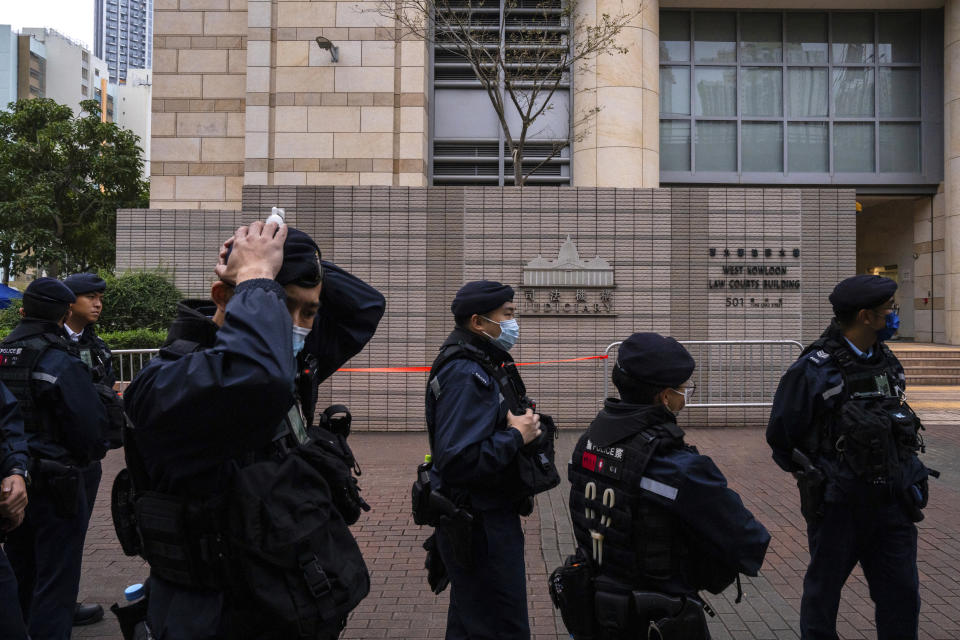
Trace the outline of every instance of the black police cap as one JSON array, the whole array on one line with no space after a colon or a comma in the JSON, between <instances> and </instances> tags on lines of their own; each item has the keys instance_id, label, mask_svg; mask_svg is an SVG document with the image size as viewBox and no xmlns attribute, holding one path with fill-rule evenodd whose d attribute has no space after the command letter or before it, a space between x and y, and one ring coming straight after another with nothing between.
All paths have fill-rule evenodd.
<instances>
[{"instance_id":1,"label":"black police cap","mask_svg":"<svg viewBox=\"0 0 960 640\"><path fill-rule=\"evenodd\" d=\"M875 275L858 275L846 279L837 284L828 298L836 314L874 308L888 301L894 294L897 288L897 283L892 279Z\"/></svg>"},{"instance_id":2,"label":"black police cap","mask_svg":"<svg viewBox=\"0 0 960 640\"><path fill-rule=\"evenodd\" d=\"M281 285L293 284L309 288L317 285L322 281L323 273L320 261L320 252L319 248L309 235L297 229L288 226L287 233L283 248L283 263L275 279ZM225 259L228 261L232 251L232 246L228 251Z\"/></svg>"},{"instance_id":3,"label":"black police cap","mask_svg":"<svg viewBox=\"0 0 960 640\"><path fill-rule=\"evenodd\" d=\"M75 295L79 295L94 292L104 292L106 289L106 282L96 274L92 273L78 273L71 275L64 279L64 283Z\"/></svg>"},{"instance_id":4,"label":"black police cap","mask_svg":"<svg viewBox=\"0 0 960 640\"><path fill-rule=\"evenodd\" d=\"M471 316L475 314L482 314L496 309L514 298L514 290L509 286L494 281L482 280L469 282L462 286L456 295L451 305L451 311L455 317Z\"/></svg>"},{"instance_id":5,"label":"black police cap","mask_svg":"<svg viewBox=\"0 0 960 640\"><path fill-rule=\"evenodd\" d=\"M285 240L283 250L283 263L275 279L281 285L293 284L306 287L314 287L322 281L322 269L320 261L320 249L309 235L295 228L288 227L288 234Z\"/></svg>"},{"instance_id":6,"label":"black police cap","mask_svg":"<svg viewBox=\"0 0 960 640\"><path fill-rule=\"evenodd\" d=\"M690 379L696 364L689 352L677 341L673 338L650 332L633 334L621 343L617 357L617 366L629 377L644 384L660 387L677 387Z\"/></svg>"},{"instance_id":7,"label":"black police cap","mask_svg":"<svg viewBox=\"0 0 960 640\"><path fill-rule=\"evenodd\" d=\"M72 291L62 282L56 279L46 277L42 277L35 280L28 285L24 292L24 297L28 297L42 302L56 304L69 304L76 301L76 297Z\"/></svg>"}]
</instances>

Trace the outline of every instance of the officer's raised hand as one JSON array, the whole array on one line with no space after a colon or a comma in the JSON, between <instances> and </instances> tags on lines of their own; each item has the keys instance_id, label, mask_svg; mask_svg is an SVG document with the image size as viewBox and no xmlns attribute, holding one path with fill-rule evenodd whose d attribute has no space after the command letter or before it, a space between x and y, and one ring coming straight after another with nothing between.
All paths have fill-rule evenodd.
<instances>
[{"instance_id":1,"label":"officer's raised hand","mask_svg":"<svg viewBox=\"0 0 960 640\"><path fill-rule=\"evenodd\" d=\"M256 221L247 226L240 227L233 236L232 249L229 256L229 261L224 263L224 256L214 269L220 280L234 285L249 279L263 278L273 280L277 274L283 262L283 247L287 234L286 224L279 226L275 223L266 223Z\"/></svg>"},{"instance_id":2,"label":"officer's raised hand","mask_svg":"<svg viewBox=\"0 0 960 640\"><path fill-rule=\"evenodd\" d=\"M540 422L540 415L535 413L529 407L524 414L518 416L509 411L507 413L507 422L509 426L519 431L523 439L524 444L528 444L541 435Z\"/></svg>"}]
</instances>

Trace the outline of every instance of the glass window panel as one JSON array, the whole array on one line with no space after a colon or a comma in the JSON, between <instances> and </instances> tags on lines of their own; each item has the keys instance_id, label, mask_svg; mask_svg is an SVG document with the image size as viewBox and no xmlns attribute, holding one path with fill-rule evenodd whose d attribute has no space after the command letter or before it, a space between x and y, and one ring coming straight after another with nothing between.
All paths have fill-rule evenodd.
<instances>
[{"instance_id":1,"label":"glass window panel","mask_svg":"<svg viewBox=\"0 0 960 640\"><path fill-rule=\"evenodd\" d=\"M686 66L665 66L660 68L660 114L690 115L690 68Z\"/></svg>"},{"instance_id":2,"label":"glass window panel","mask_svg":"<svg viewBox=\"0 0 960 640\"><path fill-rule=\"evenodd\" d=\"M741 62L755 62L774 63L782 61L782 36L781 16L777 14L753 13L742 13L741 18Z\"/></svg>"},{"instance_id":3,"label":"glass window panel","mask_svg":"<svg viewBox=\"0 0 960 640\"><path fill-rule=\"evenodd\" d=\"M749 68L743 67L741 71L742 100L741 111L741 116L765 116L776 117L782 115L782 70L778 68Z\"/></svg>"},{"instance_id":4,"label":"glass window panel","mask_svg":"<svg viewBox=\"0 0 960 640\"><path fill-rule=\"evenodd\" d=\"M832 59L834 64L861 64L874 62L874 55L873 46L874 38L873 15L866 13L832 13Z\"/></svg>"},{"instance_id":5,"label":"glass window panel","mask_svg":"<svg viewBox=\"0 0 960 640\"><path fill-rule=\"evenodd\" d=\"M828 63L827 15L822 13L789 13L786 20L786 55L788 64L824 64Z\"/></svg>"},{"instance_id":6,"label":"glass window panel","mask_svg":"<svg viewBox=\"0 0 960 640\"><path fill-rule=\"evenodd\" d=\"M828 125L824 123L788 123L788 167L790 172L809 173L825 173L829 171L828 141Z\"/></svg>"},{"instance_id":7,"label":"glass window panel","mask_svg":"<svg viewBox=\"0 0 960 640\"><path fill-rule=\"evenodd\" d=\"M736 116L736 68L715 68L701 67L696 69L694 98L696 115L719 117Z\"/></svg>"},{"instance_id":8,"label":"glass window panel","mask_svg":"<svg viewBox=\"0 0 960 640\"><path fill-rule=\"evenodd\" d=\"M660 170L665 171L690 171L690 163L691 127L689 121L666 120L660 122Z\"/></svg>"},{"instance_id":9,"label":"glass window panel","mask_svg":"<svg viewBox=\"0 0 960 640\"><path fill-rule=\"evenodd\" d=\"M874 144L875 128L874 123L834 123L834 173L857 172L874 172L875 162L875 148Z\"/></svg>"},{"instance_id":10,"label":"glass window panel","mask_svg":"<svg viewBox=\"0 0 960 640\"><path fill-rule=\"evenodd\" d=\"M737 167L736 122L713 122L697 121L696 126L695 150L696 156L696 168L697 172L710 171L736 172Z\"/></svg>"},{"instance_id":11,"label":"glass window panel","mask_svg":"<svg viewBox=\"0 0 960 640\"><path fill-rule=\"evenodd\" d=\"M741 146L742 159L741 164L742 172L783 172L783 127L780 122L774 123L742 123L741 128L742 141Z\"/></svg>"},{"instance_id":12,"label":"glass window panel","mask_svg":"<svg viewBox=\"0 0 960 640\"><path fill-rule=\"evenodd\" d=\"M879 62L884 63L920 63L920 14L913 12L909 13L880 13L878 26L879 36L878 48Z\"/></svg>"},{"instance_id":13,"label":"glass window panel","mask_svg":"<svg viewBox=\"0 0 960 640\"><path fill-rule=\"evenodd\" d=\"M661 12L660 17L660 60L664 62L668 61L685 62L690 61L690 14L686 12Z\"/></svg>"},{"instance_id":14,"label":"glass window panel","mask_svg":"<svg viewBox=\"0 0 960 640\"><path fill-rule=\"evenodd\" d=\"M881 123L880 128L880 143L879 147L880 161L880 172L886 172L921 173L920 140L921 132L919 124L897 123Z\"/></svg>"},{"instance_id":15,"label":"glass window panel","mask_svg":"<svg viewBox=\"0 0 960 640\"><path fill-rule=\"evenodd\" d=\"M878 74L879 90L879 117L920 117L920 70L915 68L887 68L879 68Z\"/></svg>"},{"instance_id":16,"label":"glass window panel","mask_svg":"<svg viewBox=\"0 0 960 640\"><path fill-rule=\"evenodd\" d=\"M788 113L789 117L826 117L828 113L828 70L824 68L790 68L787 72L787 86Z\"/></svg>"},{"instance_id":17,"label":"glass window panel","mask_svg":"<svg viewBox=\"0 0 960 640\"><path fill-rule=\"evenodd\" d=\"M874 84L873 69L854 68L840 69L834 68L833 76L834 116L841 117L874 117Z\"/></svg>"},{"instance_id":18,"label":"glass window panel","mask_svg":"<svg viewBox=\"0 0 960 640\"><path fill-rule=\"evenodd\" d=\"M736 13L732 12L715 13L709 12L697 12L695 16L695 34L696 40L694 44L695 58L696 62L711 63L736 62Z\"/></svg>"}]
</instances>

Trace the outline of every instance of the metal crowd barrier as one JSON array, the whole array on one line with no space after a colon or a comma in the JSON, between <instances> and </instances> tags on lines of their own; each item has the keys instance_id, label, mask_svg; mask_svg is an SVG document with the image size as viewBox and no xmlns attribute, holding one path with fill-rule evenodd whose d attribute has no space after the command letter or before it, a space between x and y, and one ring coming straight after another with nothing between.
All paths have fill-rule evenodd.
<instances>
[{"instance_id":1,"label":"metal crowd barrier","mask_svg":"<svg viewBox=\"0 0 960 640\"><path fill-rule=\"evenodd\" d=\"M120 349L112 351L114 370L117 377L117 381L121 383L129 383L148 361L159 353L159 348L151 349Z\"/></svg>"},{"instance_id":2,"label":"metal crowd barrier","mask_svg":"<svg viewBox=\"0 0 960 640\"><path fill-rule=\"evenodd\" d=\"M697 386L691 401L687 406L693 408L772 407L772 400L781 376L795 360L804 347L800 342L793 340L693 340L681 341L698 363L691 381ZM608 357L603 360L604 397L609 397L610 372L611 350L620 345L619 341L607 346L604 352Z\"/></svg>"}]
</instances>

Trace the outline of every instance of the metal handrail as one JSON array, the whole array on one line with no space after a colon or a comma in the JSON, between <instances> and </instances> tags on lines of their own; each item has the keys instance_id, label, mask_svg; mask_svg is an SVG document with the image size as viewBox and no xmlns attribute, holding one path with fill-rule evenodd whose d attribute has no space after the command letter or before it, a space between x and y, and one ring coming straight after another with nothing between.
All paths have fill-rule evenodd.
<instances>
[{"instance_id":1,"label":"metal handrail","mask_svg":"<svg viewBox=\"0 0 960 640\"><path fill-rule=\"evenodd\" d=\"M119 364L115 369L117 382L127 383L131 382L134 374L144 367L145 362L144 356L147 356L146 363L160 352L160 348L153 348L151 349L118 349L112 351L112 355ZM134 368L134 357L136 357L138 366ZM129 363L125 368L125 362Z\"/></svg>"},{"instance_id":2,"label":"metal handrail","mask_svg":"<svg viewBox=\"0 0 960 640\"><path fill-rule=\"evenodd\" d=\"M774 345L796 347L798 352L802 352L804 345L797 340L690 340L686 341L678 341L685 346L733 346ZM691 402L685 406L692 408L721 408L744 407L772 407L772 401L755 402L746 400L745 395L741 389L740 402L709 402L701 403ZM604 398L609 397L609 387L610 379L609 372L610 350L621 345L622 341L610 343L604 350L603 371L604 381L603 379ZM708 373L723 374L723 368L713 368L713 361L708 361L705 367L701 366L696 369L696 382L698 390L693 393L695 398L702 389L702 381L704 368ZM764 377L768 370L766 363L761 356L760 376Z\"/></svg>"}]
</instances>

